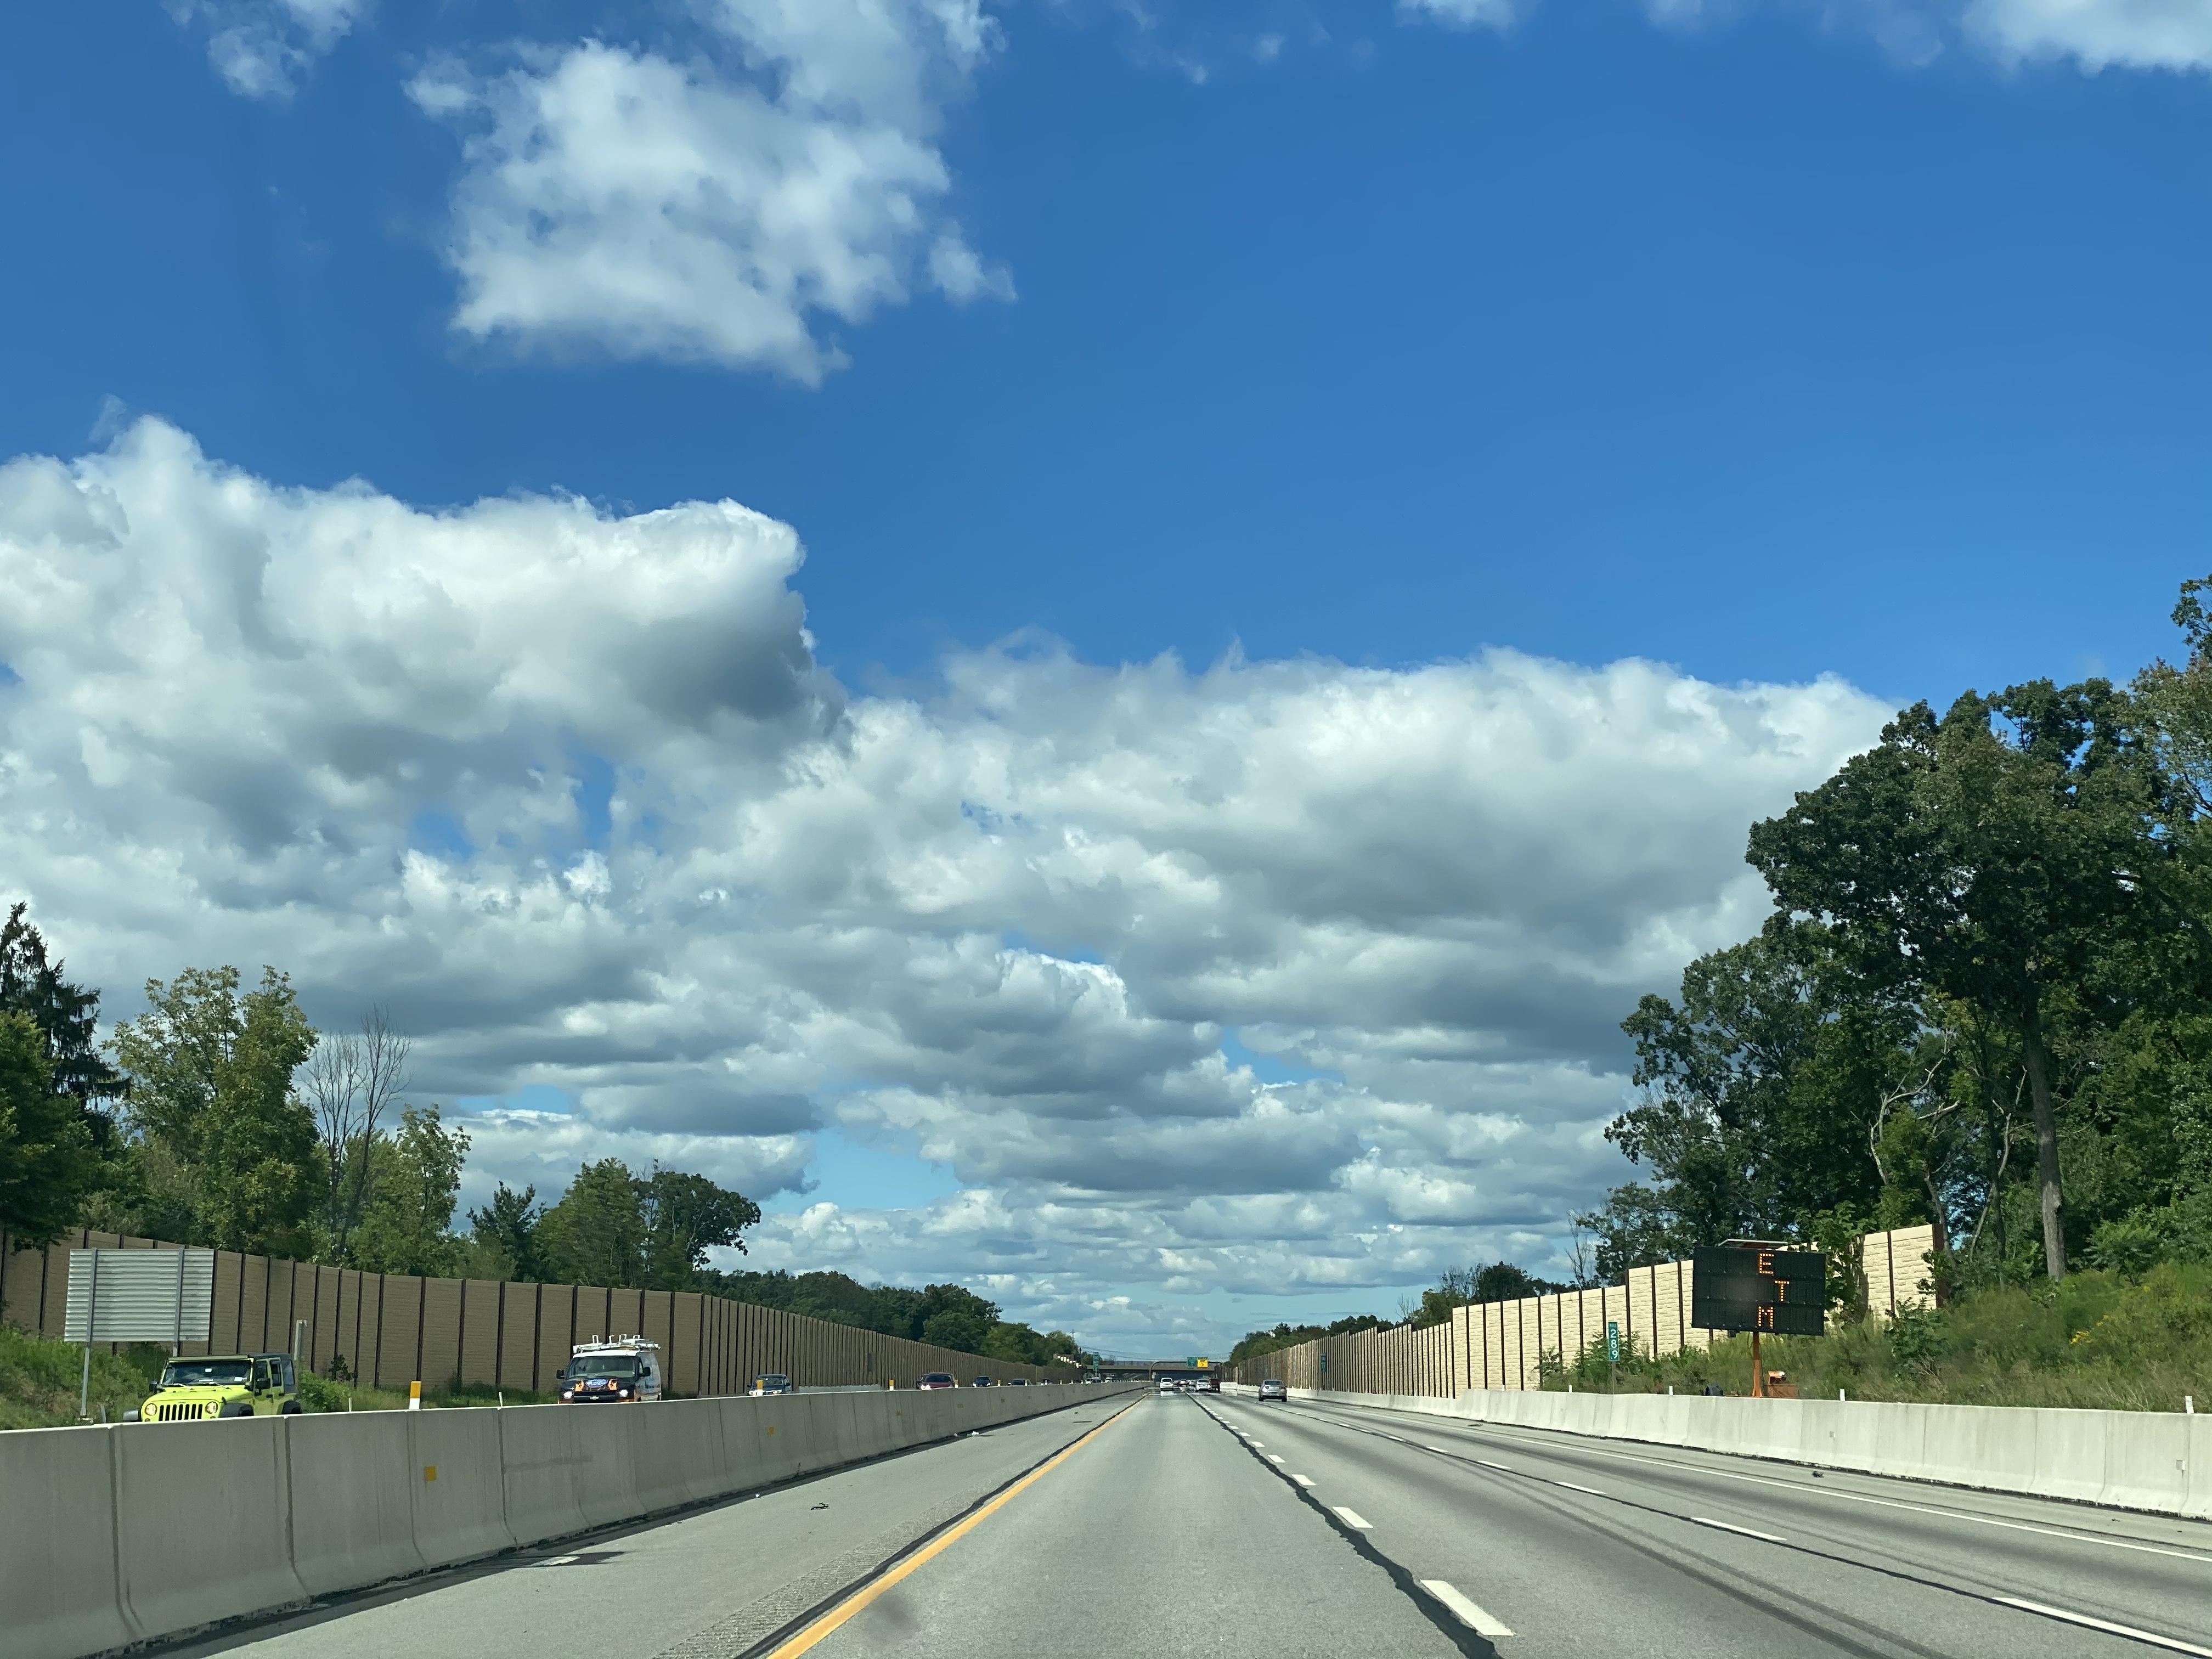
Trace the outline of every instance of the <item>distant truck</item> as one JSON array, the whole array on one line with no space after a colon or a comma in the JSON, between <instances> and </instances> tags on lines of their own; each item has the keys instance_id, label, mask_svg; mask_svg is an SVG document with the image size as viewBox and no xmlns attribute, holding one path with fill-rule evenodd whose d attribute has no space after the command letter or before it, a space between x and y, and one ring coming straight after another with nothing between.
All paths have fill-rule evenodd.
<instances>
[{"instance_id":1,"label":"distant truck","mask_svg":"<svg viewBox=\"0 0 2212 1659\"><path fill-rule=\"evenodd\" d=\"M167 1363L154 1390L136 1411L125 1411L123 1421L171 1423L263 1415L294 1415L301 1413L295 1359L289 1353L264 1353L173 1358Z\"/></svg>"},{"instance_id":2,"label":"distant truck","mask_svg":"<svg viewBox=\"0 0 2212 1659\"><path fill-rule=\"evenodd\" d=\"M563 1403L641 1403L662 1398L662 1373L658 1344L640 1336L616 1336L573 1346L570 1363L559 1373L559 1401Z\"/></svg>"}]
</instances>

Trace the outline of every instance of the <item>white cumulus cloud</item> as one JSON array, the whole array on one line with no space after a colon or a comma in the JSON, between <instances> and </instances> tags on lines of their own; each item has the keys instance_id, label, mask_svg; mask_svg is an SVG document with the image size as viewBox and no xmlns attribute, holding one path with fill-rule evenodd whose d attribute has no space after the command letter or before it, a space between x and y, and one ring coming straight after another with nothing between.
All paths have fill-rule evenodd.
<instances>
[{"instance_id":1,"label":"white cumulus cloud","mask_svg":"<svg viewBox=\"0 0 2212 1659\"><path fill-rule=\"evenodd\" d=\"M281 98L289 95L315 60L330 52L369 11L369 0L173 0L168 9L180 24L202 26L207 32L210 62L233 91L247 97Z\"/></svg>"},{"instance_id":2,"label":"white cumulus cloud","mask_svg":"<svg viewBox=\"0 0 2212 1659\"><path fill-rule=\"evenodd\" d=\"M2212 0L1973 0L1966 11L1966 27L1985 47L2004 59L2070 58L2091 72L2106 68L2203 71L2212 69Z\"/></svg>"},{"instance_id":3,"label":"white cumulus cloud","mask_svg":"<svg viewBox=\"0 0 2212 1659\"><path fill-rule=\"evenodd\" d=\"M973 250L945 206L951 176L937 143L947 100L958 95L997 40L990 18L963 0L830 0L809 6L769 0L723 0L703 11L710 25L694 55L682 58L599 40L525 50L511 66L489 73L447 58L417 76L409 89L418 106L463 133L464 167L454 188L451 258L463 290L453 325L464 334L532 349L767 368L811 385L843 360L823 322L856 324L926 285L957 301L1012 295L1008 276Z\"/></svg>"},{"instance_id":4,"label":"white cumulus cloud","mask_svg":"<svg viewBox=\"0 0 2212 1659\"><path fill-rule=\"evenodd\" d=\"M813 663L791 529L726 501L616 517L572 498L515 498L426 513L363 485L289 490L214 463L174 428L147 419L79 460L21 458L0 472L0 865L70 964L127 1015L143 979L217 961L289 969L319 1021L349 1024L376 1000L416 1039L423 1094L522 1097L476 1117L472 1194L496 1176L552 1188L586 1156L699 1168L761 1197L801 1191L816 1132L947 1166L963 1189L918 1208L860 1211L828 1194L762 1229L756 1261L987 1283L1019 1313L1138 1344L1221 1330L1225 1297L1370 1296L1478 1256L1553 1263L1564 1219L1621 1171L1597 1131L1623 1099L1621 1015L1696 952L1751 932L1765 902L1741 854L1745 829L1873 737L1885 710L1841 683L1720 687L1646 661L1589 668L1502 653L1395 671L1314 661L1088 665L1048 641L953 655L931 696L849 696Z\"/></svg>"}]
</instances>

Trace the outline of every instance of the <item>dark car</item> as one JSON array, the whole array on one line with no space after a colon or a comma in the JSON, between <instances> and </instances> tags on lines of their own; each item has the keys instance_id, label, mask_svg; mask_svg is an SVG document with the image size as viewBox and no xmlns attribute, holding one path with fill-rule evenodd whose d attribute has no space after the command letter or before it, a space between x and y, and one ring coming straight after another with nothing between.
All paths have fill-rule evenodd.
<instances>
[{"instance_id":1,"label":"dark car","mask_svg":"<svg viewBox=\"0 0 2212 1659\"><path fill-rule=\"evenodd\" d=\"M924 1374L918 1379L917 1387L921 1389L953 1389L957 1385L951 1373L937 1371Z\"/></svg>"},{"instance_id":2,"label":"dark car","mask_svg":"<svg viewBox=\"0 0 2212 1659\"><path fill-rule=\"evenodd\" d=\"M1276 1401L1288 1403L1287 1385L1280 1379L1262 1379L1258 1387L1258 1398L1260 1401Z\"/></svg>"},{"instance_id":3,"label":"dark car","mask_svg":"<svg viewBox=\"0 0 2212 1659\"><path fill-rule=\"evenodd\" d=\"M796 1391L788 1375L770 1373L757 1376L749 1393L756 1396L791 1395Z\"/></svg>"},{"instance_id":4,"label":"dark car","mask_svg":"<svg viewBox=\"0 0 2212 1659\"><path fill-rule=\"evenodd\" d=\"M993 1378L987 1375L979 1375L975 1378L973 1386L980 1388L993 1386Z\"/></svg>"},{"instance_id":5,"label":"dark car","mask_svg":"<svg viewBox=\"0 0 2212 1659\"><path fill-rule=\"evenodd\" d=\"M1011 1379L1006 1386L1018 1387L1028 1385L1028 1379L1016 1378Z\"/></svg>"}]
</instances>

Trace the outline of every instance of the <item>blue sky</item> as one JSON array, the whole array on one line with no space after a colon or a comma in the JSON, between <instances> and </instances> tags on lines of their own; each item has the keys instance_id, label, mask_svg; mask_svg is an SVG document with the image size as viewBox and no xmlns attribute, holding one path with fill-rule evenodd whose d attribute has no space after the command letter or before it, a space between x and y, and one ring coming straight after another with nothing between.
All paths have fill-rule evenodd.
<instances>
[{"instance_id":1,"label":"blue sky","mask_svg":"<svg viewBox=\"0 0 2212 1659\"><path fill-rule=\"evenodd\" d=\"M1382 6L1164 11L1148 33L1103 9L1018 6L1002 15L1005 43L948 112L951 199L976 246L1012 273L1018 300L955 307L930 296L831 330L852 360L817 391L762 373L605 360L554 364L450 337L453 280L438 258L458 145L404 95L403 76L433 51L519 37L666 33L652 9L384 5L313 66L289 100L240 99L208 70L204 36L153 7L22 9L10 17L0 125L16 257L0 273L9 378L0 445L74 453L106 396L171 417L236 464L299 484L359 477L418 502L556 487L640 506L728 494L798 526L811 552L804 587L828 661L845 674L925 672L941 647L1042 627L1094 659L1310 653L1396 664L1500 643L1589 662L1646 653L1723 680L1834 672L1899 697L2102 663L2122 672L2160 646L2166 595L2203 558L2212 420L2212 133L2203 76L1996 64L1964 45L1911 69L1860 28L1771 6L1692 29L1657 27L1626 4L1540 7L1505 34L1403 22ZM1273 63L1255 63L1249 42L1270 30L1289 36Z\"/></svg>"},{"instance_id":2,"label":"blue sky","mask_svg":"<svg viewBox=\"0 0 2212 1659\"><path fill-rule=\"evenodd\" d=\"M1623 1087L1613 1021L1683 958L1756 924L1735 860L1742 827L1864 739L1880 709L1967 686L2124 674L2167 646L2178 582L2212 566L2212 5L644 5L229 0L15 9L0 23L0 456L81 457L73 487L210 517L228 477L252 486L270 566L364 607L328 636L333 663L368 616L374 573L337 580L349 478L393 510L459 508L435 560L408 580L463 574L477 635L551 592L527 538L569 534L527 505L565 491L614 546L636 513L733 499L787 526L739 532L687 520L642 592L723 547L695 619L812 714L714 683L775 738L685 749L667 696L595 729L594 702L514 713L500 740L512 775L441 769L462 739L391 736L387 793L326 793L313 845L382 848L380 875L261 882L271 845L121 908L58 870L33 896L72 957L118 985L224 952L289 956L338 1018L375 975L416 1008L430 1087L530 1111L565 1101L581 1126L534 1163L526 1124L488 1118L475 1180L548 1170L581 1148L721 1158L789 1223L771 1258L885 1274L994 1251L1008 1304L1129 1340L1199 1340L1263 1303L1389 1309L1405 1286L1454 1256L1495 1251L1556 1267L1562 1215L1622 1173L1593 1142ZM1578 708L1640 761L1643 713L1696 703L1717 745L1759 726L1761 742L1686 759L1625 802L1604 744L1534 737L1459 799L1450 748L1407 750L1386 777L1436 779L1404 813L1543 861L1508 827L1516 796L1561 814L1622 814L1618 869L1577 875L1358 837L1310 799L1250 799L1278 851L1231 859L1189 792L1221 739L1243 764L1350 697L1484 735ZM747 769L827 739L862 768L879 741L886 770L846 781L883 818L911 781L893 762L937 754L954 823L994 849L1045 835L1024 868L1121 836L1152 849L1089 887L1063 872L1025 897L945 899L934 808L883 859L878 910L837 912L819 878L773 863L761 827L788 804L790 775ZM1306 981L1335 921L1194 968L1149 932L1170 901L1115 907L1171 866L1231 905L1189 941L1230 935L1338 857L1429 873L1345 903L1378 939L1523 941L1447 1016L1411 995L1339 1026L1329 1012L1376 957ZM744 946L663 947L672 912L574 949L571 978L465 968L472 923L434 919L419 872L487 884L558 865L564 894L611 915L665 876L694 906L744 906ZM111 685L112 656L33 671L60 612L24 617L0 655L20 678L18 743L35 730L89 779L71 809L109 824L149 868L190 865L114 797L93 714L198 694L147 670ZM854 140L867 178L833 205L748 198L726 177L791 165L763 134ZM1310 1155L1264 1202L1207 1125L1290 1113ZM1007 1014L1033 973L1073 1025L973 1075L929 1055L974 1056L1030 1016ZM147 786L222 823L271 822L216 758ZM707 196L656 199L660 161L623 119L658 119L704 147ZM314 774L316 745L368 716L297 713L255 776ZM196 615L218 543L148 552L149 580ZM533 650L568 674L599 647L564 633L599 596L534 611ZM370 942L325 951L299 918L382 918L413 954L378 957ZM897 937L878 978L820 944L824 916ZM249 702L270 684L220 629L205 636L211 684ZM1301 1226L1370 1240L1328 1266L1268 1257ZM721 256L805 267L782 300L738 292ZM511 140L517 112L564 96L575 125L534 149ZM958 1015L902 1000L998 953ZM1108 997L1121 1059L1064 1079ZM1099 1125L1244 1079L1133 1140ZM672 985L750 1011L711 1041ZM1490 1152L1438 1150L1478 1120L1500 1128L1513 1175ZM1600 944L1527 967L1561 916ZM1413 1191L1439 1158L1488 1194ZM1098 1238L1152 1228L1110 1270L1085 1264ZM0 547L27 569L41 552L26 517ZM827 836L823 795L775 846ZM1080 1172L1084 1157L1150 1174L1116 1184ZM1436 1120L1393 1152L1392 1113Z\"/></svg>"}]
</instances>

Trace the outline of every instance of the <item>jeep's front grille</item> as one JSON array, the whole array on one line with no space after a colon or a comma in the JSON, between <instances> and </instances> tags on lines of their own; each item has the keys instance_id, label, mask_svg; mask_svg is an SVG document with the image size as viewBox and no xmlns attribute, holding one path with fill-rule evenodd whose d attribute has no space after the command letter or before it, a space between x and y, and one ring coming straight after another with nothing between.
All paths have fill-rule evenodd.
<instances>
[{"instance_id":1,"label":"jeep's front grille","mask_svg":"<svg viewBox=\"0 0 2212 1659\"><path fill-rule=\"evenodd\" d=\"M155 1402L144 1415L147 1420L163 1422L200 1420L209 1413L205 1402Z\"/></svg>"}]
</instances>

